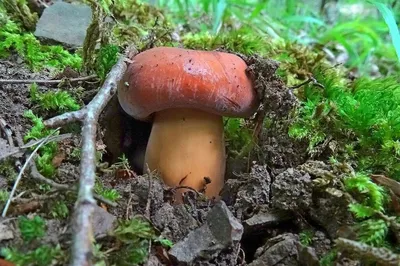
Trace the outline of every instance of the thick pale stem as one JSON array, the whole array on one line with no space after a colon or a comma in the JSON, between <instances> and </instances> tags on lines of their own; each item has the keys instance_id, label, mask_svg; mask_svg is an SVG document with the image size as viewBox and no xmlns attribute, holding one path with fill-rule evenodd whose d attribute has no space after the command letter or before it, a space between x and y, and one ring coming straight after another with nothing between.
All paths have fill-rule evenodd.
<instances>
[{"instance_id":1,"label":"thick pale stem","mask_svg":"<svg viewBox=\"0 0 400 266\"><path fill-rule=\"evenodd\" d=\"M211 183L207 185L206 194L207 197L217 197L224 183L225 165L226 160L225 155L224 134L223 121L221 116L197 110L189 109L168 109L155 114L153 125L146 152L145 163L149 166L150 170L158 170L165 183L171 187L182 186L188 186L199 191L204 187L206 176L210 179ZM180 201L179 192L176 199Z\"/></svg>"}]
</instances>

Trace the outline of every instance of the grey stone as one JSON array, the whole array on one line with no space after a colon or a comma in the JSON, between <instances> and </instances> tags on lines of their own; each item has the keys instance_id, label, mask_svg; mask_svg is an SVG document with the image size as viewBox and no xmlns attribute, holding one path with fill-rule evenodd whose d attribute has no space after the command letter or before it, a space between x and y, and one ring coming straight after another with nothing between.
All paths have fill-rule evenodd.
<instances>
[{"instance_id":1,"label":"grey stone","mask_svg":"<svg viewBox=\"0 0 400 266\"><path fill-rule=\"evenodd\" d=\"M292 211L307 211L312 203L312 187L311 178L308 173L304 173L296 169L290 168L289 169L275 177L275 180L272 184L272 203L273 207L283 210Z\"/></svg>"},{"instance_id":2,"label":"grey stone","mask_svg":"<svg viewBox=\"0 0 400 266\"><path fill-rule=\"evenodd\" d=\"M2 223L0 223L0 242L8 240L10 240L14 239L14 233L12 227L10 225Z\"/></svg>"},{"instance_id":3,"label":"grey stone","mask_svg":"<svg viewBox=\"0 0 400 266\"><path fill-rule=\"evenodd\" d=\"M286 234L280 235L273 238L269 239L265 245L257 250L255 255L256 259L247 265L251 266L262 266L266 265L271 266L294 266L301 265L298 261L298 248L299 240L297 235L291 234L290 233Z\"/></svg>"},{"instance_id":4,"label":"grey stone","mask_svg":"<svg viewBox=\"0 0 400 266\"><path fill-rule=\"evenodd\" d=\"M0 137L0 159L5 158L6 155L13 151L14 151L14 147L13 149L6 140ZM22 154L23 153L19 153L18 155ZM1 130L0 133L2 133Z\"/></svg>"},{"instance_id":5,"label":"grey stone","mask_svg":"<svg viewBox=\"0 0 400 266\"><path fill-rule=\"evenodd\" d=\"M61 43L66 46L75 48L83 46L86 34L86 31L91 22L92 12L89 6L81 4L71 4L63 2L57 2L45 9L36 26L36 29L34 35L40 39L50 42Z\"/></svg>"},{"instance_id":6,"label":"grey stone","mask_svg":"<svg viewBox=\"0 0 400 266\"><path fill-rule=\"evenodd\" d=\"M256 231L261 230L271 225L277 224L277 223L281 222L286 221L292 218L292 217L289 212L273 210L268 212L263 211L259 213L256 214L243 222L245 234L250 233Z\"/></svg>"},{"instance_id":7,"label":"grey stone","mask_svg":"<svg viewBox=\"0 0 400 266\"><path fill-rule=\"evenodd\" d=\"M43 239L42 238L43 243L56 244L60 243L60 236L61 236L64 229L62 225L62 221L57 219L46 220L46 234Z\"/></svg>"},{"instance_id":8,"label":"grey stone","mask_svg":"<svg viewBox=\"0 0 400 266\"><path fill-rule=\"evenodd\" d=\"M343 226L347 224L353 224L354 220L351 213L348 211L347 207L348 203L345 197L336 197L328 193L321 193L314 201L313 205L309 212L309 217L314 221L318 223L321 227L325 229L331 238L334 239L338 237L338 233Z\"/></svg>"},{"instance_id":9,"label":"grey stone","mask_svg":"<svg viewBox=\"0 0 400 266\"><path fill-rule=\"evenodd\" d=\"M218 242L222 244L223 246L227 247L232 244L236 241L240 241L242 237L243 233L243 226L237 218L235 218L226 205L224 201L219 201L210 211L207 216L207 221L206 222L212 233Z\"/></svg>"},{"instance_id":10,"label":"grey stone","mask_svg":"<svg viewBox=\"0 0 400 266\"><path fill-rule=\"evenodd\" d=\"M243 233L243 227L237 219L231 213L224 202L220 201L211 209L207 216L206 222L202 226L191 232L182 240L174 245L169 252L170 256L176 260L179 265L185 265L193 263L196 259L205 259L212 256L240 241Z\"/></svg>"},{"instance_id":11,"label":"grey stone","mask_svg":"<svg viewBox=\"0 0 400 266\"><path fill-rule=\"evenodd\" d=\"M92 221L93 221L93 225L94 237L96 238L100 238L106 236L110 231L114 229L117 218L116 217L105 210L103 208L96 206L93 212Z\"/></svg>"},{"instance_id":12,"label":"grey stone","mask_svg":"<svg viewBox=\"0 0 400 266\"><path fill-rule=\"evenodd\" d=\"M159 209L158 209L152 219L153 224L160 230L164 236L170 239L174 242L176 242L182 239L192 230L196 229L200 225L191 215L186 209L184 205L179 205L173 206L167 203L166 203Z\"/></svg>"},{"instance_id":13,"label":"grey stone","mask_svg":"<svg viewBox=\"0 0 400 266\"><path fill-rule=\"evenodd\" d=\"M230 205L236 210L236 217L242 220L250 217L254 214L252 212L260 206L265 205L269 203L270 189L271 179L266 166L264 165L253 165L249 174L244 174L239 176L239 179L228 179L221 193L221 198Z\"/></svg>"},{"instance_id":14,"label":"grey stone","mask_svg":"<svg viewBox=\"0 0 400 266\"><path fill-rule=\"evenodd\" d=\"M318 266L320 265L318 257L314 248L312 247L308 247L300 246L298 247L299 251L299 259L300 265L307 266Z\"/></svg>"}]
</instances>

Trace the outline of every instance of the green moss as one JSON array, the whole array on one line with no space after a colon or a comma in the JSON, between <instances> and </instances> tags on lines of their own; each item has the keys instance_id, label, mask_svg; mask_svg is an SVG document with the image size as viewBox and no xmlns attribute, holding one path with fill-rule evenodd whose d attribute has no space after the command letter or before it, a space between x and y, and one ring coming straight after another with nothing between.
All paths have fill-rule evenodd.
<instances>
[{"instance_id":1,"label":"green moss","mask_svg":"<svg viewBox=\"0 0 400 266\"><path fill-rule=\"evenodd\" d=\"M231 52L238 53L245 55L252 55L256 53L260 55L266 54L270 45L260 37L254 34L248 29L242 27L242 29L230 31L231 32L224 32L217 35L213 35L208 32L194 33L189 33L183 36L182 40L184 47L189 49L206 50L214 50L220 48Z\"/></svg>"},{"instance_id":2,"label":"green moss","mask_svg":"<svg viewBox=\"0 0 400 266\"><path fill-rule=\"evenodd\" d=\"M17 173L15 169L14 162L9 158L0 163L0 174L5 177L6 177L8 181L13 181L16 179L17 175Z\"/></svg>"},{"instance_id":3,"label":"green moss","mask_svg":"<svg viewBox=\"0 0 400 266\"><path fill-rule=\"evenodd\" d=\"M78 70L81 66L82 60L77 54L71 54L60 46L53 46L41 45L39 41L34 36L32 33L26 33L21 29L19 25L12 21L8 21L4 26L0 28L0 58L8 57L13 51L17 52L19 56L21 56L32 70L37 71L45 67L52 67L56 69L62 69L67 66Z\"/></svg>"},{"instance_id":4,"label":"green moss","mask_svg":"<svg viewBox=\"0 0 400 266\"><path fill-rule=\"evenodd\" d=\"M241 157L252 147L253 141L251 130L249 129L245 119L237 118L224 118L224 129L225 139L228 144L228 153L232 156L237 157Z\"/></svg>"},{"instance_id":5,"label":"green moss","mask_svg":"<svg viewBox=\"0 0 400 266\"><path fill-rule=\"evenodd\" d=\"M31 219L28 218L24 216L19 217L18 224L19 229L21 233L22 239L27 242L29 242L33 240L42 238L45 234L46 230L45 225L46 227L45 222L41 217L36 215Z\"/></svg>"},{"instance_id":6,"label":"green moss","mask_svg":"<svg viewBox=\"0 0 400 266\"><path fill-rule=\"evenodd\" d=\"M400 86L395 77L391 77L376 79L363 78L353 82L347 81L334 69L323 71L319 70L314 73L315 79L325 87L323 88L309 84L297 91L297 95L302 101L302 106L297 112L295 121L288 132L293 137L310 141L310 151L318 144L322 142L328 134L340 143L338 152L339 160L349 160L356 164L359 171L376 172L384 172L389 176L395 179L400 180L400 163L397 158L399 153L400 121Z\"/></svg>"},{"instance_id":7,"label":"green moss","mask_svg":"<svg viewBox=\"0 0 400 266\"><path fill-rule=\"evenodd\" d=\"M305 246L310 246L312 242L312 237L313 239L314 234L313 232L309 230L304 230L306 231L302 231L299 235L299 239L301 244Z\"/></svg>"},{"instance_id":8,"label":"green moss","mask_svg":"<svg viewBox=\"0 0 400 266\"><path fill-rule=\"evenodd\" d=\"M379 216L383 214L392 216L388 207L389 199L384 189L372 181L368 174L375 173L381 173L398 181L400 177L400 167L398 159L399 150L400 110L400 86L395 77L389 77L376 79L362 78L352 81L346 80L337 69L323 70L319 69L313 73L316 79L323 87L310 84L298 89L296 93L302 101L301 106L293 116L295 120L289 131L289 135L295 138L309 141L309 152L312 153L328 137L332 138L336 144L331 155L336 160L346 162L354 168L355 172L343 180L345 189L354 199L349 205L349 210L353 213L357 220L356 230L359 241L371 245L380 247L386 245L389 235L390 227L388 223Z\"/></svg>"},{"instance_id":9,"label":"green moss","mask_svg":"<svg viewBox=\"0 0 400 266\"><path fill-rule=\"evenodd\" d=\"M139 264L145 262L148 256L148 248L151 240L156 237L155 232L150 223L143 219L136 217L135 218L127 221L120 220L118 227L114 231L115 237L125 245L118 251L117 265L126 265Z\"/></svg>"},{"instance_id":10,"label":"green moss","mask_svg":"<svg viewBox=\"0 0 400 266\"><path fill-rule=\"evenodd\" d=\"M51 208L50 213L53 218L59 219L63 219L67 218L69 214L69 210L65 202L60 200L58 201L53 202Z\"/></svg>"},{"instance_id":11,"label":"green moss","mask_svg":"<svg viewBox=\"0 0 400 266\"><path fill-rule=\"evenodd\" d=\"M43 175L47 177L52 177L55 173L56 170L52 162L52 161L58 150L58 146L55 142L51 142L44 145L38 150L38 155L36 161L39 172ZM33 125L31 129L24 137L25 141L41 139L49 135L52 131L48 129L44 126L42 118L39 117L33 114L33 113L30 109L24 113L24 116L28 118L32 121Z\"/></svg>"},{"instance_id":12,"label":"green moss","mask_svg":"<svg viewBox=\"0 0 400 266\"><path fill-rule=\"evenodd\" d=\"M55 260L59 262L63 261L63 257L65 257L64 251L62 251L60 246L58 245L54 247L49 245L43 245L33 250L27 251L22 251L15 248L3 248L1 252L5 259L14 263L17 265L29 265L46 266L51 265Z\"/></svg>"},{"instance_id":13,"label":"green moss","mask_svg":"<svg viewBox=\"0 0 400 266\"><path fill-rule=\"evenodd\" d=\"M8 191L4 189L0 189L0 204L4 203L8 200L9 196L10 193Z\"/></svg>"},{"instance_id":14,"label":"green moss","mask_svg":"<svg viewBox=\"0 0 400 266\"><path fill-rule=\"evenodd\" d=\"M326 253L320 260L320 265L323 266L331 266L335 265L334 263L337 256L337 250L333 249Z\"/></svg>"},{"instance_id":15,"label":"green moss","mask_svg":"<svg viewBox=\"0 0 400 266\"><path fill-rule=\"evenodd\" d=\"M109 44L111 45L106 45L102 47L101 48L98 53L95 66L97 75L103 80L105 80L106 76L109 72L114 64L116 63L118 59L119 51L120 50L118 46Z\"/></svg>"},{"instance_id":16,"label":"green moss","mask_svg":"<svg viewBox=\"0 0 400 266\"><path fill-rule=\"evenodd\" d=\"M66 91L59 90L57 91L51 91L44 93L39 92L37 84L33 83L30 87L30 98L32 102L38 104L41 110L39 111L52 111L56 114L63 113L69 111L75 111L80 109L80 105L78 105L75 99Z\"/></svg>"},{"instance_id":17,"label":"green moss","mask_svg":"<svg viewBox=\"0 0 400 266\"><path fill-rule=\"evenodd\" d=\"M111 189L104 187L102 183L96 180L94 188L95 193L102 196L107 199L114 202L115 201L122 197L116 189Z\"/></svg>"},{"instance_id":18,"label":"green moss","mask_svg":"<svg viewBox=\"0 0 400 266\"><path fill-rule=\"evenodd\" d=\"M110 65L114 62L114 56L105 57L99 53L105 52L109 55L113 54L116 46L122 50L129 46L135 46L136 49L143 50L153 46L168 45L172 45L172 26L161 10L151 5L135 0L119 0L111 2L106 0L98 1L86 0L81 1L91 5L93 14L92 22L88 30L83 49L83 54L85 67L90 70L95 70L103 76L105 75L104 70L97 64L97 70L95 64L96 60L103 64ZM107 16L113 18L114 22L105 22ZM100 51L96 47L96 41L100 38ZM105 62L104 58L110 60Z\"/></svg>"}]
</instances>

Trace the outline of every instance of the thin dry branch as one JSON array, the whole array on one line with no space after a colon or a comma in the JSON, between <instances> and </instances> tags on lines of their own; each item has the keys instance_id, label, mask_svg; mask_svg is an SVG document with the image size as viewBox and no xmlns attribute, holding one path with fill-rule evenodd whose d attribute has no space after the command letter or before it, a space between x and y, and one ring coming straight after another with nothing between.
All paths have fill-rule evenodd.
<instances>
[{"instance_id":1,"label":"thin dry branch","mask_svg":"<svg viewBox=\"0 0 400 266\"><path fill-rule=\"evenodd\" d=\"M38 145L28 158L20 171L15 182L6 204L4 208L2 213L2 217L5 217L7 213L8 209L10 205L19 183L26 168L35 155L39 148L45 144L48 138L56 132L59 130L57 129L49 135L44 139Z\"/></svg>"},{"instance_id":2,"label":"thin dry branch","mask_svg":"<svg viewBox=\"0 0 400 266\"><path fill-rule=\"evenodd\" d=\"M36 140L32 140L26 144L23 145L12 149L11 151L6 154L4 154L0 155L0 162L3 160L7 159L9 157L22 152L27 149L33 147L42 142L45 138L41 138L43 139ZM64 134L55 136L50 136L52 137L47 138L47 140L44 144L55 141L61 141L68 138L71 138L73 134L69 133Z\"/></svg>"},{"instance_id":3,"label":"thin dry branch","mask_svg":"<svg viewBox=\"0 0 400 266\"><path fill-rule=\"evenodd\" d=\"M93 254L92 246L93 236L91 217L96 204L93 195L93 190L95 182L95 168L96 136L98 119L104 108L116 92L118 83L127 69L126 56L122 56L112 68L99 92L88 105L79 111L67 113L50 119L43 123L48 127L53 127L65 125L74 121L81 121L83 125L82 130L82 149L80 167L80 180L78 198L76 204L74 216L74 234L71 265L77 266L92 265L91 259Z\"/></svg>"},{"instance_id":4,"label":"thin dry branch","mask_svg":"<svg viewBox=\"0 0 400 266\"><path fill-rule=\"evenodd\" d=\"M14 147L14 143L12 137L12 132L9 126L4 119L0 117L0 127L1 131L3 131L7 138L7 140L10 146L13 147Z\"/></svg>"},{"instance_id":5,"label":"thin dry branch","mask_svg":"<svg viewBox=\"0 0 400 266\"><path fill-rule=\"evenodd\" d=\"M45 177L38 171L35 163L31 161L30 168L32 178L38 181L46 184L57 190L63 191L67 191L76 192L78 188L77 186L72 186L65 184L60 184L52 180ZM115 207L117 206L117 204L97 194L93 194L94 198L99 201L110 206Z\"/></svg>"},{"instance_id":6,"label":"thin dry branch","mask_svg":"<svg viewBox=\"0 0 400 266\"><path fill-rule=\"evenodd\" d=\"M40 84L58 84L65 81L70 83L84 81L92 79L97 77L97 75L92 75L88 76L75 78L68 78L53 80L37 80L27 79L23 80L11 79L0 79L0 85L5 84L29 84L33 83Z\"/></svg>"}]
</instances>

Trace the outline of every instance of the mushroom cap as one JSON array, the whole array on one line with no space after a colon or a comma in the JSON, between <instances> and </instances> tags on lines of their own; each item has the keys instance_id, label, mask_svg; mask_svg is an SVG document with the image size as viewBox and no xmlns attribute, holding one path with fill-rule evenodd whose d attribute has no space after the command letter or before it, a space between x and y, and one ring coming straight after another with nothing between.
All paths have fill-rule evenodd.
<instances>
[{"instance_id":1,"label":"mushroom cap","mask_svg":"<svg viewBox=\"0 0 400 266\"><path fill-rule=\"evenodd\" d=\"M201 51L170 47L157 47L142 52L132 58L132 62L129 66L119 85L118 96L119 102L126 113L139 120L147 120L151 114L169 108L192 108L229 117L249 117L258 109L259 101L252 81L246 72L247 65L243 59L230 53L211 51Z\"/></svg>"}]
</instances>

